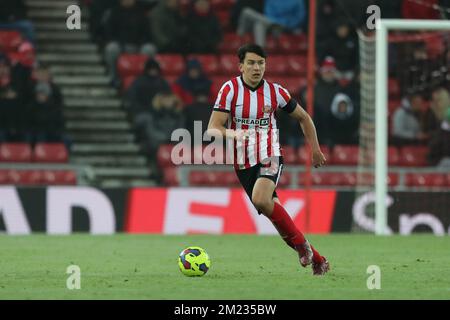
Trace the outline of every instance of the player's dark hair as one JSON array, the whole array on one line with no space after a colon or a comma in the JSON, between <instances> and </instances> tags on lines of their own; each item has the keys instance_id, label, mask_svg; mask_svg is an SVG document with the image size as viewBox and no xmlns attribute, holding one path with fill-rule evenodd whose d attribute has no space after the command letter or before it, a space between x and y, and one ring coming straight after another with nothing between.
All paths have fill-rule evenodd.
<instances>
[{"instance_id":1,"label":"player's dark hair","mask_svg":"<svg viewBox=\"0 0 450 320\"><path fill-rule=\"evenodd\" d=\"M248 44L241 46L238 50L237 55L239 59L240 63L243 63L245 58L246 53L254 53L264 58L268 57L267 56L266 52L264 50L261 46L254 44Z\"/></svg>"}]
</instances>

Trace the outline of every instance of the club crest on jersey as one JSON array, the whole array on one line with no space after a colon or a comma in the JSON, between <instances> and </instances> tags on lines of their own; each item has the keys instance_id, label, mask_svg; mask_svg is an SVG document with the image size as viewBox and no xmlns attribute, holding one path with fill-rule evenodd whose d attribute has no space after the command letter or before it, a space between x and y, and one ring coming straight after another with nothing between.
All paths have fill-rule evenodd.
<instances>
[{"instance_id":1,"label":"club crest on jersey","mask_svg":"<svg viewBox=\"0 0 450 320\"><path fill-rule=\"evenodd\" d=\"M235 116L234 120L236 124L249 125L264 127L269 125L269 118L254 119L244 118L236 118Z\"/></svg>"},{"instance_id":2,"label":"club crest on jersey","mask_svg":"<svg viewBox=\"0 0 450 320\"><path fill-rule=\"evenodd\" d=\"M271 113L272 111L272 106L270 105L264 105L263 110L264 113Z\"/></svg>"}]
</instances>

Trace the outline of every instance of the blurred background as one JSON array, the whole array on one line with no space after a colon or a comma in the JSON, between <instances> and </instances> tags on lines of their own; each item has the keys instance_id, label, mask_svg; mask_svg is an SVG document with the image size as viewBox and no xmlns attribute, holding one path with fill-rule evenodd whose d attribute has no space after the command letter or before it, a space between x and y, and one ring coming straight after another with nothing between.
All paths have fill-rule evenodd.
<instances>
[{"instance_id":1,"label":"blurred background","mask_svg":"<svg viewBox=\"0 0 450 320\"><path fill-rule=\"evenodd\" d=\"M280 83L305 107L307 100L309 1L303 0L86 0L82 1L28 0L0 0L0 184L18 187L23 199L30 196L29 188L63 185L94 187L104 191L112 202L122 200L114 209L116 214L125 215L117 230L134 231L129 222L134 192L146 187L169 193L172 187L221 187L224 191L239 185L231 166L188 165L175 167L171 160L171 133L178 128L186 128L193 134L193 121L201 121L205 131L215 98L222 84L239 73L236 52L243 43L256 42L268 51L266 79ZM374 4L379 6L382 18L447 20L449 16L449 0L317 0L315 35L315 64L309 66L315 75L312 112L324 153L328 159L328 167L311 172L305 166L309 153L298 124L281 112L278 116L281 128L280 136L287 168L280 180L278 187L314 203L307 208L320 218L318 206L324 191L336 194L327 200L333 216L326 228L306 227L309 232L351 231L356 220L355 206L362 191L373 187L373 175L363 181L357 177L362 165L360 150L370 144L373 152L373 114L374 84L367 83L367 71L374 67L373 31L367 28L367 6ZM432 213L442 224L442 231L450 225L450 73L449 31L417 32L393 32L389 38L388 126L389 130L389 190L392 202L389 224L394 231L400 231L398 216L403 213ZM81 9L81 30L68 30L66 8L77 3ZM362 230L373 231L370 224L360 223ZM150 198L160 198L157 193L149 193ZM139 231L156 232L149 227ZM44 205L34 210L46 210Z\"/></svg>"}]
</instances>

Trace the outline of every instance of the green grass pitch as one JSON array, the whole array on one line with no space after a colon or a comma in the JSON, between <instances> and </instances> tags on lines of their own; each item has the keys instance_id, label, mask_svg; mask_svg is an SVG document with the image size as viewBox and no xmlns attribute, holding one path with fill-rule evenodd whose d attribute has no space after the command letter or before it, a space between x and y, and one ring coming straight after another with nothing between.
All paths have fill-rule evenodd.
<instances>
[{"instance_id":1,"label":"green grass pitch","mask_svg":"<svg viewBox=\"0 0 450 320\"><path fill-rule=\"evenodd\" d=\"M178 299L182 300L199 299L427 299L450 299L450 237L439 237L428 235L377 237L369 235L312 235L308 237L313 245L330 260L331 270L325 277L313 277L310 268L301 268L295 252L284 244L278 236L232 235L217 236L213 235L168 236L154 235L132 235L94 236L83 234L68 236L33 235L29 236L0 236L0 299ZM183 248L194 245L203 247L211 256L212 264L207 276L195 278L186 277L178 270L177 257ZM70 275L66 273L67 266L77 264L81 270L81 290L68 290L65 283ZM367 285L367 267L375 264L381 268L381 289L368 290Z\"/></svg>"}]
</instances>

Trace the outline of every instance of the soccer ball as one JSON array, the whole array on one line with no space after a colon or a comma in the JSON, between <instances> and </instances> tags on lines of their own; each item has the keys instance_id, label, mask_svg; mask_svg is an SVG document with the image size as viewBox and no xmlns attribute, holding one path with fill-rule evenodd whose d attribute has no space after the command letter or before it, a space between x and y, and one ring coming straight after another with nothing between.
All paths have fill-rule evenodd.
<instances>
[{"instance_id":1,"label":"soccer ball","mask_svg":"<svg viewBox=\"0 0 450 320\"><path fill-rule=\"evenodd\" d=\"M184 275L189 276L202 276L206 274L209 269L211 265L211 261L207 252L203 249L199 247L188 247L182 251L179 255L178 259L178 263L180 270Z\"/></svg>"}]
</instances>

